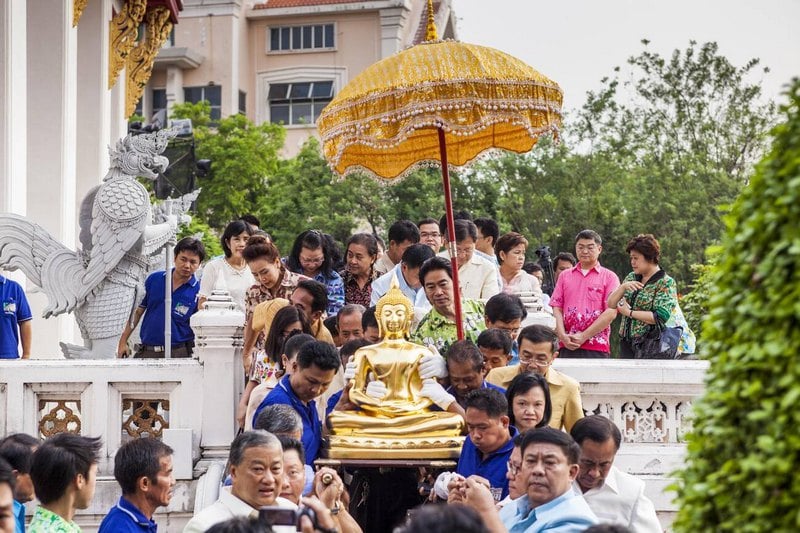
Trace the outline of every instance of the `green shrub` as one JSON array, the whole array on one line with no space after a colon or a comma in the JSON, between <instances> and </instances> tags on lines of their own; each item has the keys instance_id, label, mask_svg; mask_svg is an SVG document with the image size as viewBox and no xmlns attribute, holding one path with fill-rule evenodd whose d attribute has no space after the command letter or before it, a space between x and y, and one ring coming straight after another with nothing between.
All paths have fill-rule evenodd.
<instances>
[{"instance_id":1,"label":"green shrub","mask_svg":"<svg viewBox=\"0 0 800 533\"><path fill-rule=\"evenodd\" d=\"M800 348L800 80L795 79L789 91L789 104L783 110L786 121L774 129L774 141L771 153L758 165L754 178L735 203L726 221L727 227L709 301L709 315L703 326L702 352L710 362L705 395L695 404L694 428L689 437L686 468L679 473L678 502L679 510L673 527L680 532L800 532L800 365L796 364Z\"/></svg>"}]
</instances>

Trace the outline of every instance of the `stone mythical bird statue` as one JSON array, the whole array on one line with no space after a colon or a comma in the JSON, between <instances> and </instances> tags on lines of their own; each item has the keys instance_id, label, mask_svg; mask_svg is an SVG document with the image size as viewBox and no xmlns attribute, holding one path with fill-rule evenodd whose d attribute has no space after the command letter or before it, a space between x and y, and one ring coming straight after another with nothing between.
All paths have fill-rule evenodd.
<instances>
[{"instance_id":1,"label":"stone mythical bird statue","mask_svg":"<svg viewBox=\"0 0 800 533\"><path fill-rule=\"evenodd\" d=\"M0 267L20 270L47 295L48 304L43 313L44 318L74 311L84 342L84 347L60 343L66 358L114 358L119 338L132 311L143 295L143 282L151 257L175 238L178 222L187 223L189 217L184 214L190 202L180 202L175 214L160 217L164 222L154 223L149 194L136 178L140 176L153 180L168 167L169 160L161 154L175 133L170 130L162 130L155 133L124 137L110 152L110 169L99 186L92 188L82 202L80 212L80 234L81 250L75 252L65 247L40 226L24 217L13 214L0 214Z\"/></svg>"}]
</instances>

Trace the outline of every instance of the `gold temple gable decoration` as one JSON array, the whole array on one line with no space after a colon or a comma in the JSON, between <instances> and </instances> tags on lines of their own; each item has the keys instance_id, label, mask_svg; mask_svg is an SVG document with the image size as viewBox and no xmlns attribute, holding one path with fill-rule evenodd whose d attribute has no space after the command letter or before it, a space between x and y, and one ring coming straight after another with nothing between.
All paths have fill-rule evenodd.
<instances>
[{"instance_id":1,"label":"gold temple gable decoration","mask_svg":"<svg viewBox=\"0 0 800 533\"><path fill-rule=\"evenodd\" d=\"M135 110L138 102L151 75L156 56L162 46L166 41L173 26L171 18L172 14L170 10L162 6L148 11L146 17L146 29L144 37L129 53L125 62L127 78L126 83L126 105L125 116L130 117Z\"/></svg>"},{"instance_id":2,"label":"gold temple gable decoration","mask_svg":"<svg viewBox=\"0 0 800 533\"><path fill-rule=\"evenodd\" d=\"M82 14L88 3L88 0L73 0L73 15L72 26L77 27Z\"/></svg>"},{"instance_id":3,"label":"gold temple gable decoration","mask_svg":"<svg viewBox=\"0 0 800 533\"><path fill-rule=\"evenodd\" d=\"M109 69L108 88L111 89L114 85L119 73L125 65L126 59L136 45L139 27L144 18L147 7L147 0L127 0L120 11L109 23Z\"/></svg>"}]
</instances>

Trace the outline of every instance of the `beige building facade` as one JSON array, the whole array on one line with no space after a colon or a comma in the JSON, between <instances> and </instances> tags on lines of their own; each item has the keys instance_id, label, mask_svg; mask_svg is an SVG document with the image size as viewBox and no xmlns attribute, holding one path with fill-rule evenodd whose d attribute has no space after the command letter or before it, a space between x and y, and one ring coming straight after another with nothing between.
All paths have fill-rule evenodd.
<instances>
[{"instance_id":1,"label":"beige building facade","mask_svg":"<svg viewBox=\"0 0 800 533\"><path fill-rule=\"evenodd\" d=\"M424 0L375 0L358 2L334 0L272 0L262 3L233 0L185 0L181 20L168 44L161 50L140 108L143 116L149 118L177 103L206 99L212 104L212 119L242 112L255 123L272 122L285 124L287 131L284 156L293 156L315 130L314 124L321 110L349 80L370 65L423 39L428 3ZM434 2L435 19L441 38L455 38L455 17L449 0Z\"/></svg>"}]
</instances>

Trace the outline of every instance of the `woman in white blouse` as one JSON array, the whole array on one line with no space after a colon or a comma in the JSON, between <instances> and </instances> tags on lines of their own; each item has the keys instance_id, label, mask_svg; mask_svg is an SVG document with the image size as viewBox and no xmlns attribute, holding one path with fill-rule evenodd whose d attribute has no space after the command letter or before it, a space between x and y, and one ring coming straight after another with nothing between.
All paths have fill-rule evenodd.
<instances>
[{"instance_id":1,"label":"woman in white blouse","mask_svg":"<svg viewBox=\"0 0 800 533\"><path fill-rule=\"evenodd\" d=\"M540 299L542 294L541 287L538 279L524 271L522 268L525 262L525 256L528 243L527 239L519 233L510 232L501 236L495 245L495 251L499 266L499 270L503 286L503 292L510 294L525 295L534 295Z\"/></svg>"},{"instance_id":2,"label":"woman in white blouse","mask_svg":"<svg viewBox=\"0 0 800 533\"><path fill-rule=\"evenodd\" d=\"M236 220L227 225L220 240L224 251L224 256L215 258L208 262L204 267L199 290L199 307L203 308L206 301L217 286L219 278L223 278L226 290L230 293L237 310L245 312L245 293L255 282L251 272L243 257L242 253L249 237L252 235L252 228L246 221Z\"/></svg>"}]
</instances>

